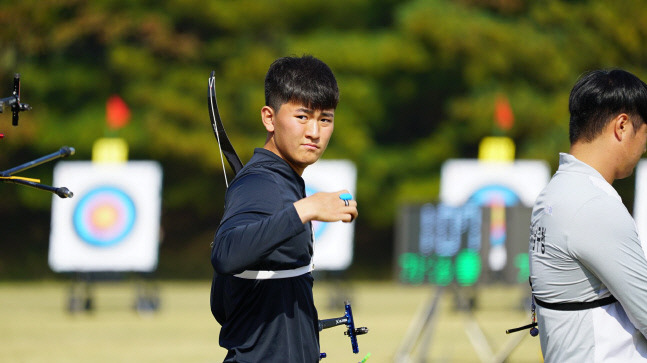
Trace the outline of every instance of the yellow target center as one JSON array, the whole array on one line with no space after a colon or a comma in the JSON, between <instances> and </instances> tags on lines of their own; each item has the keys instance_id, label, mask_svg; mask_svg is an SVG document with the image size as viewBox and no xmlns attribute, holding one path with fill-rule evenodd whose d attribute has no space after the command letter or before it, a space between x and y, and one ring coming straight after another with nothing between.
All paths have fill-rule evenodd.
<instances>
[{"instance_id":1,"label":"yellow target center","mask_svg":"<svg viewBox=\"0 0 647 363\"><path fill-rule=\"evenodd\" d=\"M117 211L113 207L109 206L101 206L93 211L91 218L93 225L101 229L105 229L109 228L114 225L117 220Z\"/></svg>"}]
</instances>

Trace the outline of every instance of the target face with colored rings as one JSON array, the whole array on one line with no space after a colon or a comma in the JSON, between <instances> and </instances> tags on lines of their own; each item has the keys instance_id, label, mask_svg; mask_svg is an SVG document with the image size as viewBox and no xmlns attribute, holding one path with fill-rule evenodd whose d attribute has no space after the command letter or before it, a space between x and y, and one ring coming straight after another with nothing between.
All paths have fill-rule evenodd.
<instances>
[{"instance_id":1,"label":"target face with colored rings","mask_svg":"<svg viewBox=\"0 0 647 363\"><path fill-rule=\"evenodd\" d=\"M135 206L132 200L125 192L118 188L110 186L101 186L93 189L82 197L76 206L73 213L73 224L76 232L82 240L92 245L102 247L111 247L121 242L132 230L136 217L136 213Z\"/></svg>"}]
</instances>

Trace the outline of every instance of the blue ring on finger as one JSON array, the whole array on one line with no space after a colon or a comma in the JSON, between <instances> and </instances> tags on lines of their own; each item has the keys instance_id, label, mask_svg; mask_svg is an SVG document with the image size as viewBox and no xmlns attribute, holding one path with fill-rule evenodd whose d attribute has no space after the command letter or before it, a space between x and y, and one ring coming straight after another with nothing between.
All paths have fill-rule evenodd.
<instances>
[{"instance_id":1,"label":"blue ring on finger","mask_svg":"<svg viewBox=\"0 0 647 363\"><path fill-rule=\"evenodd\" d=\"M345 201L350 200L352 200L352 195L349 193L344 193L339 196L340 199Z\"/></svg>"}]
</instances>

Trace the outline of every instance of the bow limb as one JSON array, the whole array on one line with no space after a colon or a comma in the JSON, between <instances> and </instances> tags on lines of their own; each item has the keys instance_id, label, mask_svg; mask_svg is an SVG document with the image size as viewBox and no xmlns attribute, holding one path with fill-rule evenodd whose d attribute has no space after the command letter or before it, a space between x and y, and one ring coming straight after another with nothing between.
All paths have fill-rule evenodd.
<instances>
[{"instance_id":1,"label":"bow limb","mask_svg":"<svg viewBox=\"0 0 647 363\"><path fill-rule=\"evenodd\" d=\"M242 169L243 165L228 137L225 131L218 109L216 97L215 82L215 71L212 71L208 83L208 101L209 113L213 130L218 143L225 182L228 189L228 183L223 156L226 158L235 175Z\"/></svg>"}]
</instances>

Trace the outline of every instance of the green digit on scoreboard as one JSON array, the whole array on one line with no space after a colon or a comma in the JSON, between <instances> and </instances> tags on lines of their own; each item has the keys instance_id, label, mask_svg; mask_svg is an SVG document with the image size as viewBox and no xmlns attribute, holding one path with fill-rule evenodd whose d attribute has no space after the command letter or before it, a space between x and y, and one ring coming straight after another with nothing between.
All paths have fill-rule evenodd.
<instances>
[{"instance_id":1,"label":"green digit on scoreboard","mask_svg":"<svg viewBox=\"0 0 647 363\"><path fill-rule=\"evenodd\" d=\"M470 249L463 249L458 254L455 261L456 267L456 280L459 285L464 286L470 286L476 283L480 277L481 267L481 261L478 252Z\"/></svg>"},{"instance_id":2,"label":"green digit on scoreboard","mask_svg":"<svg viewBox=\"0 0 647 363\"><path fill-rule=\"evenodd\" d=\"M437 284L443 286L447 286L452 282L454 275L453 266L451 258L447 257L439 257L436 261L433 271L434 277L433 281Z\"/></svg>"},{"instance_id":3,"label":"green digit on scoreboard","mask_svg":"<svg viewBox=\"0 0 647 363\"><path fill-rule=\"evenodd\" d=\"M401 268L400 276L400 280L403 282L413 284L420 284L424 281L426 269L426 258L415 253L404 253L399 257L398 261Z\"/></svg>"}]
</instances>

